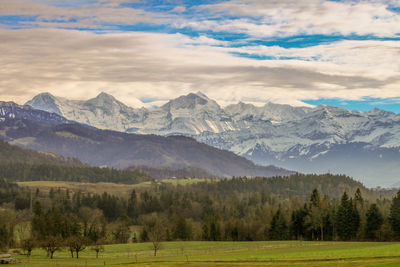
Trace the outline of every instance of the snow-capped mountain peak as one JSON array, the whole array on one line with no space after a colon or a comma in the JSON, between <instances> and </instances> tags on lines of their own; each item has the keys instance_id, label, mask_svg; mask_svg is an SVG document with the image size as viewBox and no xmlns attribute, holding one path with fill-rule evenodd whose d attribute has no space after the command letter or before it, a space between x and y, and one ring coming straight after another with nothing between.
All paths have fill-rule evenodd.
<instances>
[{"instance_id":1,"label":"snow-capped mountain peak","mask_svg":"<svg viewBox=\"0 0 400 267\"><path fill-rule=\"evenodd\" d=\"M88 102L95 102L99 103L110 102L117 102L116 98L108 93L102 92L94 98L87 101Z\"/></svg>"},{"instance_id":2,"label":"snow-capped mountain peak","mask_svg":"<svg viewBox=\"0 0 400 267\"><path fill-rule=\"evenodd\" d=\"M52 95L49 93L45 92L37 95L31 100L26 103L26 105L28 105L40 110L46 111L51 113L55 113L59 115L62 115L57 102L57 98Z\"/></svg>"},{"instance_id":3,"label":"snow-capped mountain peak","mask_svg":"<svg viewBox=\"0 0 400 267\"><path fill-rule=\"evenodd\" d=\"M114 113L119 111L122 109L127 111L128 110L132 110L132 108L130 108L121 102L119 101L113 96L109 94L103 92L94 98L88 100L83 103L86 106L91 109L100 109L106 112L110 113Z\"/></svg>"},{"instance_id":4,"label":"snow-capped mountain peak","mask_svg":"<svg viewBox=\"0 0 400 267\"><path fill-rule=\"evenodd\" d=\"M220 109L219 105L213 100L209 99L207 96L200 92L196 93L190 93L187 95L181 96L175 99L173 99L168 102L164 105L161 107L165 110L191 109L197 109L207 107L213 109Z\"/></svg>"}]
</instances>

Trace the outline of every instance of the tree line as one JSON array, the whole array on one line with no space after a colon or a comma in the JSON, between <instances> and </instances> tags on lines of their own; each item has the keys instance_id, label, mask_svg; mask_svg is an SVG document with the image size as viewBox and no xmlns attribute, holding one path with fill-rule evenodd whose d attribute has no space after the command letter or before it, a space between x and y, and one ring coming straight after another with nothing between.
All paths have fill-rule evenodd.
<instances>
[{"instance_id":1,"label":"tree line","mask_svg":"<svg viewBox=\"0 0 400 267\"><path fill-rule=\"evenodd\" d=\"M99 182L108 182L132 184L153 180L152 176L139 170L122 170L98 167L80 166L74 166L54 165L45 163L29 164L27 163L14 162L10 163L0 163L0 180L1 178L13 181L63 181L86 182L96 183Z\"/></svg>"}]
</instances>

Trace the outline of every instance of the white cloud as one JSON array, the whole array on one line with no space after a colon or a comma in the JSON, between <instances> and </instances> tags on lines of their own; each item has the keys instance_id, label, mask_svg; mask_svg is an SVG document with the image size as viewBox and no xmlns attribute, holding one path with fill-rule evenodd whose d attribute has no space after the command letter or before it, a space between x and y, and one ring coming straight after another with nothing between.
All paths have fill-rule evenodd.
<instances>
[{"instance_id":1,"label":"white cloud","mask_svg":"<svg viewBox=\"0 0 400 267\"><path fill-rule=\"evenodd\" d=\"M186 11L186 8L183 6L176 6L172 11L172 12L181 13Z\"/></svg>"},{"instance_id":2,"label":"white cloud","mask_svg":"<svg viewBox=\"0 0 400 267\"><path fill-rule=\"evenodd\" d=\"M372 35L384 37L393 37L400 32L400 14L392 11L388 10L388 3L384 1L357 1L339 2L315 0L303 1L288 0L278 1L248 0L246 1L238 0L198 7L202 10L206 9L210 12L226 14L237 16L239 19L189 22L181 26L189 26L203 30L207 29L217 31L231 31L244 33L258 37L285 36L304 34L334 34L349 35L353 34L362 35Z\"/></svg>"},{"instance_id":3,"label":"white cloud","mask_svg":"<svg viewBox=\"0 0 400 267\"><path fill-rule=\"evenodd\" d=\"M398 41L375 41L367 40L365 41L344 41L302 48L284 48L277 46L247 46L239 48L229 48L233 52L275 58L279 61L281 59L293 58L295 60L284 61L280 64L287 62L291 64L296 61L304 61L298 64L314 66L322 66L317 70L322 73L344 75L356 75L373 78L379 80L385 80L400 74L400 46Z\"/></svg>"}]
</instances>

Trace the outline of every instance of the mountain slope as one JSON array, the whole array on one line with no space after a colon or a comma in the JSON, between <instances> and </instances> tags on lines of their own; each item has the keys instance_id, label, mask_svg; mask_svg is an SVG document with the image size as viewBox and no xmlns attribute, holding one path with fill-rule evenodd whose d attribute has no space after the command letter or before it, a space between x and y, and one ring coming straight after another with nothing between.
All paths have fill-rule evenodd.
<instances>
[{"instance_id":1,"label":"mountain slope","mask_svg":"<svg viewBox=\"0 0 400 267\"><path fill-rule=\"evenodd\" d=\"M5 179L9 181L68 181L91 182L110 182L131 184L149 181L153 179L149 174L136 169L124 170L118 170L105 168L91 167L86 165L74 158L65 158L54 153L40 152L33 150L19 147L0 140L0 180Z\"/></svg>"},{"instance_id":2,"label":"mountain slope","mask_svg":"<svg viewBox=\"0 0 400 267\"><path fill-rule=\"evenodd\" d=\"M56 154L52 153L44 152L40 152L33 150L29 149L25 149L8 143L4 141L0 140L0 164L9 163L15 163L40 164L60 165L65 166L83 166L85 165L78 160L73 158L65 158Z\"/></svg>"},{"instance_id":3,"label":"mountain slope","mask_svg":"<svg viewBox=\"0 0 400 267\"><path fill-rule=\"evenodd\" d=\"M87 163L97 166L106 166L118 168L124 168L134 165L144 165L152 167L172 167L176 168L191 167L207 170L217 176L264 176L287 175L293 173L288 171L271 166L267 167L257 166L251 162L231 152L222 150L200 143L189 137L175 136L166 137L151 135L138 135L97 129L84 126L80 124L49 124L32 120L3 117L0 126L1 138L36 150L53 152L68 157L75 157ZM39 111L27 110L33 113ZM17 114L13 117L23 117Z\"/></svg>"},{"instance_id":4,"label":"mountain slope","mask_svg":"<svg viewBox=\"0 0 400 267\"><path fill-rule=\"evenodd\" d=\"M46 123L50 124L71 123L67 119L55 113L43 112L42 109L35 109L27 105L21 106L16 104L12 102L4 102L0 101L0 117L3 121L6 118L26 119L34 121L46 121Z\"/></svg>"}]
</instances>

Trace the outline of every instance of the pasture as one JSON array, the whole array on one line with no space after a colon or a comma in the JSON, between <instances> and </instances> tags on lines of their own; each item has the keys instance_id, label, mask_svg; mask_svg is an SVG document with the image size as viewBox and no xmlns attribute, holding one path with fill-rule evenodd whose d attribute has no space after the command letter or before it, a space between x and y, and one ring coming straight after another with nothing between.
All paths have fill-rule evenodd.
<instances>
[{"instance_id":1,"label":"pasture","mask_svg":"<svg viewBox=\"0 0 400 267\"><path fill-rule=\"evenodd\" d=\"M80 259L72 259L68 251L56 251L54 259L47 259L44 250L35 249L29 259L23 255L14 256L22 260L22 263L13 266L45 267L50 266L128 266L400 266L400 243L368 242L319 242L297 241L274 241L252 242L194 242L164 242L157 256L153 255L151 243L122 244L105 246L105 250L96 260L95 253L89 247L80 253Z\"/></svg>"},{"instance_id":2,"label":"pasture","mask_svg":"<svg viewBox=\"0 0 400 267\"><path fill-rule=\"evenodd\" d=\"M40 191L47 192L51 189L58 190L56 189L67 190L67 189L71 192L75 192L80 191L86 193L93 193L101 194L104 192L115 195L126 195L130 193L133 189L144 189L150 187L155 184L160 184L162 183L176 185L174 186L180 185L184 186L185 185L208 181L210 182L215 180L197 178L190 179L163 179L157 182L151 182L149 181L136 184L107 183L106 182L92 183L81 182L59 181L37 181L15 182L22 187L27 187L35 190L37 187Z\"/></svg>"}]
</instances>

